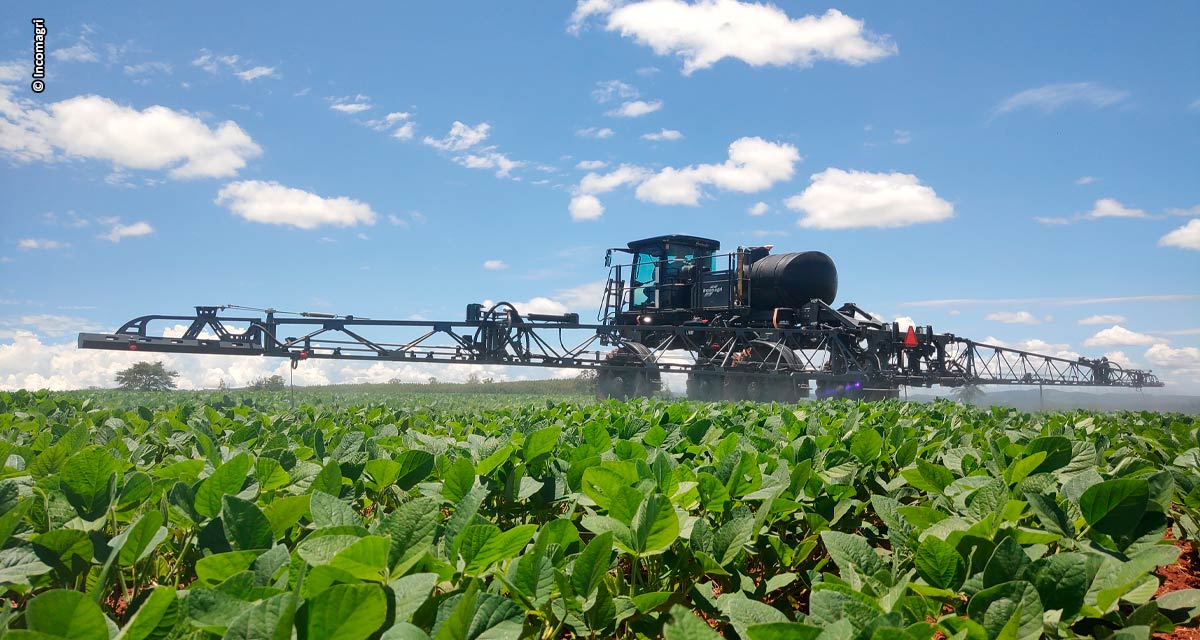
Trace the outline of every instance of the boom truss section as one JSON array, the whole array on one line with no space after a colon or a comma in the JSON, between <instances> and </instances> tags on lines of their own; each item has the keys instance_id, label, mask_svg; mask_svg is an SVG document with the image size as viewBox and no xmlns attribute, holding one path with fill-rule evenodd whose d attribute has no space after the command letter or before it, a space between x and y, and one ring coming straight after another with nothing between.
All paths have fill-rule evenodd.
<instances>
[{"instance_id":1,"label":"boom truss section","mask_svg":"<svg viewBox=\"0 0 1200 640\"><path fill-rule=\"evenodd\" d=\"M625 383L633 373L650 382L636 387L641 394L657 388L660 373L685 373L701 387L714 380L727 387L734 381L791 379L805 397L811 380L820 390L872 389L893 392L901 386L1024 385L1088 386L1143 388L1164 386L1150 371L1126 369L1106 359L1071 359L1034 353L933 332L932 327L901 328L872 320L850 303L837 310L813 300L791 321L766 329L719 322L661 326L581 324L577 315L520 314L510 303L499 303L485 310L481 305L469 305L464 321L382 320L317 313L286 314L270 309L257 310L263 315L224 315L228 311L248 308L199 306L194 315L147 315L129 321L114 333L80 333L79 348L162 353L235 355L287 358L295 365L309 359L517 366L593 370ZM181 336L163 335L165 327L187 323Z\"/></svg>"}]
</instances>

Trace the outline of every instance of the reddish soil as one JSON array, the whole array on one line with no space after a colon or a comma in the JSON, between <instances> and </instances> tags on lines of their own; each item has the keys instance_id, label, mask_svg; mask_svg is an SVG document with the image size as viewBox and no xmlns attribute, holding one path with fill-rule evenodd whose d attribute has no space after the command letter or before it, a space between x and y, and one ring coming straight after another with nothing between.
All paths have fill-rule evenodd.
<instances>
[{"instance_id":1,"label":"reddish soil","mask_svg":"<svg viewBox=\"0 0 1200 640\"><path fill-rule=\"evenodd\" d=\"M1160 568L1156 573L1163 581L1156 593L1156 597L1175 591L1185 589L1200 589L1200 562L1195 545L1191 542L1174 540L1169 529L1165 537L1173 542L1181 551L1179 559L1176 563L1170 566ZM1158 633L1154 637L1163 640L1200 640L1200 628L1196 627L1197 620L1192 620L1187 623L1190 628L1178 627L1172 634Z\"/></svg>"}]
</instances>

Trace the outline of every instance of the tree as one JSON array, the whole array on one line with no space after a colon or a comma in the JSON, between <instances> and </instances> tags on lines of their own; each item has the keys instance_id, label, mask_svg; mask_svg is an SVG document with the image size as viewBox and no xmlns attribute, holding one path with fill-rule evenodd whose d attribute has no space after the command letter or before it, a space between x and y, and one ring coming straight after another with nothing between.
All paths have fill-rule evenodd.
<instances>
[{"instance_id":1,"label":"tree","mask_svg":"<svg viewBox=\"0 0 1200 640\"><path fill-rule=\"evenodd\" d=\"M280 375L276 374L269 377L260 377L251 382L250 388L259 391L276 391L285 389L286 385L285 379Z\"/></svg>"},{"instance_id":2,"label":"tree","mask_svg":"<svg viewBox=\"0 0 1200 640\"><path fill-rule=\"evenodd\" d=\"M983 398L985 393L979 385L971 384L966 384L953 390L950 394L960 403L970 405L978 404Z\"/></svg>"},{"instance_id":3,"label":"tree","mask_svg":"<svg viewBox=\"0 0 1200 640\"><path fill-rule=\"evenodd\" d=\"M178 372L166 369L162 361L150 362L143 361L135 364L117 373L115 379L119 389L145 391L165 391L175 389L177 385L174 379L179 376Z\"/></svg>"}]
</instances>

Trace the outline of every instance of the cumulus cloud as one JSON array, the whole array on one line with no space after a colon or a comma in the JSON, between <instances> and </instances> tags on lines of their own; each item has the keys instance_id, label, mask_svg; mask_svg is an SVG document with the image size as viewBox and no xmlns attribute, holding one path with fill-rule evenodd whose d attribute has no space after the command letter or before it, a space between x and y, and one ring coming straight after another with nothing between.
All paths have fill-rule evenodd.
<instances>
[{"instance_id":1,"label":"cumulus cloud","mask_svg":"<svg viewBox=\"0 0 1200 640\"><path fill-rule=\"evenodd\" d=\"M811 185L801 193L786 200L785 204L790 209L804 213L798 224L803 227L825 229L841 229L871 227L887 228L942 221L951 218L954 213L952 204L939 197L931 187L923 185L915 175L900 173L877 173L829 168L811 176Z\"/></svg>"},{"instance_id":2,"label":"cumulus cloud","mask_svg":"<svg viewBox=\"0 0 1200 640\"><path fill-rule=\"evenodd\" d=\"M503 260L493 259L491 260L487 260L483 262L483 268L487 270L502 270L508 268L508 266Z\"/></svg>"},{"instance_id":3,"label":"cumulus cloud","mask_svg":"<svg viewBox=\"0 0 1200 640\"><path fill-rule=\"evenodd\" d=\"M279 77L274 67L262 66L260 65L235 73L238 78L245 82L249 82L260 78L267 77L275 78Z\"/></svg>"},{"instance_id":4,"label":"cumulus cloud","mask_svg":"<svg viewBox=\"0 0 1200 640\"><path fill-rule=\"evenodd\" d=\"M607 166L607 162L599 160L582 160L575 165L577 169L593 171L603 168Z\"/></svg>"},{"instance_id":5,"label":"cumulus cloud","mask_svg":"<svg viewBox=\"0 0 1200 640\"><path fill-rule=\"evenodd\" d=\"M1186 224L1164 235L1158 242L1159 246L1173 247L1200 251L1200 219L1195 219L1190 221Z\"/></svg>"},{"instance_id":6,"label":"cumulus cloud","mask_svg":"<svg viewBox=\"0 0 1200 640\"><path fill-rule=\"evenodd\" d=\"M215 202L226 207L236 215L254 222L279 225L288 225L308 230L324 225L343 226L354 226L360 224L373 225L378 217L368 204L346 197L327 198L304 190L285 186L273 181L250 180L226 184L220 191Z\"/></svg>"},{"instance_id":7,"label":"cumulus cloud","mask_svg":"<svg viewBox=\"0 0 1200 640\"><path fill-rule=\"evenodd\" d=\"M511 177L511 171L523 165L522 161L513 160L505 154L495 150L495 147L487 147L476 153L467 153L454 158L455 162L465 167L475 169L488 169L495 170L495 176L504 178Z\"/></svg>"},{"instance_id":8,"label":"cumulus cloud","mask_svg":"<svg viewBox=\"0 0 1200 640\"><path fill-rule=\"evenodd\" d=\"M759 201L746 210L748 214L754 216L759 216L763 215L769 211L769 206L764 202Z\"/></svg>"},{"instance_id":9,"label":"cumulus cloud","mask_svg":"<svg viewBox=\"0 0 1200 640\"><path fill-rule=\"evenodd\" d=\"M114 243L118 243L123 238L144 236L153 233L154 229L148 222L141 221L126 225L116 220L109 221L110 227L109 231L97 237L107 240Z\"/></svg>"},{"instance_id":10,"label":"cumulus cloud","mask_svg":"<svg viewBox=\"0 0 1200 640\"><path fill-rule=\"evenodd\" d=\"M676 130L666 129L665 128L655 133L648 133L641 136L642 139L653 141L675 141L682 140L684 137L682 133Z\"/></svg>"},{"instance_id":11,"label":"cumulus cloud","mask_svg":"<svg viewBox=\"0 0 1200 640\"><path fill-rule=\"evenodd\" d=\"M987 314L984 319L994 321L1009 324L1040 324L1044 321L1028 311L1018 311L1016 312L995 312Z\"/></svg>"},{"instance_id":12,"label":"cumulus cloud","mask_svg":"<svg viewBox=\"0 0 1200 640\"><path fill-rule=\"evenodd\" d=\"M211 74L217 75L223 70L229 71L244 82L249 82L262 78L281 78L275 67L260 65L250 66L248 61L235 54L223 55L214 54L206 49L202 49L199 56L192 61L192 65L198 67Z\"/></svg>"},{"instance_id":13,"label":"cumulus cloud","mask_svg":"<svg viewBox=\"0 0 1200 640\"><path fill-rule=\"evenodd\" d=\"M728 148L728 160L719 164L702 164L679 168L666 167L642 182L635 192L639 200L660 204L697 206L704 193L701 187L708 185L723 190L752 193L768 189L776 183L789 180L794 174L794 165L802 160L796 148L790 144L770 142L758 137L745 137L734 141Z\"/></svg>"},{"instance_id":14,"label":"cumulus cloud","mask_svg":"<svg viewBox=\"0 0 1200 640\"><path fill-rule=\"evenodd\" d=\"M1144 356L1150 364L1159 367L1190 370L1200 372L1200 348L1192 347L1173 348L1165 344L1155 344L1148 349Z\"/></svg>"},{"instance_id":15,"label":"cumulus cloud","mask_svg":"<svg viewBox=\"0 0 1200 640\"><path fill-rule=\"evenodd\" d=\"M985 344L1020 350L1033 353L1071 360L1079 359L1080 354L1070 350L1070 345L1066 343L1050 343L1044 340L1036 338L1022 340L1014 342L1009 342L989 336L982 342Z\"/></svg>"},{"instance_id":16,"label":"cumulus cloud","mask_svg":"<svg viewBox=\"0 0 1200 640\"><path fill-rule=\"evenodd\" d=\"M614 135L614 131L610 128L587 127L576 130L576 135L579 137L597 139L605 139Z\"/></svg>"},{"instance_id":17,"label":"cumulus cloud","mask_svg":"<svg viewBox=\"0 0 1200 640\"><path fill-rule=\"evenodd\" d=\"M640 100L623 102L619 107L607 112L608 116L628 118L639 117L658 111L664 106L661 100L646 101Z\"/></svg>"},{"instance_id":18,"label":"cumulus cloud","mask_svg":"<svg viewBox=\"0 0 1200 640\"><path fill-rule=\"evenodd\" d=\"M536 314L561 315L568 312L567 306L560 302L546 297L539 296L526 301L509 301L517 310L521 315ZM482 303L485 310L491 307L495 302L491 300L484 300Z\"/></svg>"},{"instance_id":19,"label":"cumulus cloud","mask_svg":"<svg viewBox=\"0 0 1200 640\"><path fill-rule=\"evenodd\" d=\"M569 213L572 219L576 221L591 220L595 220L600 218L605 210L603 204L594 195L584 194L572 196L568 207Z\"/></svg>"},{"instance_id":20,"label":"cumulus cloud","mask_svg":"<svg viewBox=\"0 0 1200 640\"><path fill-rule=\"evenodd\" d=\"M414 137L415 131L415 122L405 122L405 123L396 128L392 133L392 137L402 140L410 140Z\"/></svg>"},{"instance_id":21,"label":"cumulus cloud","mask_svg":"<svg viewBox=\"0 0 1200 640\"><path fill-rule=\"evenodd\" d=\"M1053 84L1022 91L1009 97L1000 103L993 111L994 116L1002 115L1022 109L1034 109L1048 114L1070 105L1080 105L1098 109L1116 104L1126 99L1130 94L1126 91L1116 90L1095 82L1080 82L1076 83Z\"/></svg>"},{"instance_id":22,"label":"cumulus cloud","mask_svg":"<svg viewBox=\"0 0 1200 640\"><path fill-rule=\"evenodd\" d=\"M1111 347L1128 346L1142 346L1165 343L1166 339L1132 331L1115 323L1112 327L1100 331L1083 342L1085 346Z\"/></svg>"},{"instance_id":23,"label":"cumulus cloud","mask_svg":"<svg viewBox=\"0 0 1200 640\"><path fill-rule=\"evenodd\" d=\"M18 248L24 250L52 250L69 248L71 244L51 239L37 238L27 238L16 241Z\"/></svg>"},{"instance_id":24,"label":"cumulus cloud","mask_svg":"<svg viewBox=\"0 0 1200 640\"><path fill-rule=\"evenodd\" d=\"M809 67L817 60L834 60L853 65L865 64L896 54L897 48L885 37L879 37L866 30L863 22L831 9L821 16L809 15L794 19L775 5L725 0L700 0L692 4L679 0L647 0L625 3L608 0L579 0L569 22L568 31L577 34L592 16L601 16L605 28L649 47L658 55L673 55L682 59L684 75L707 68L726 58L733 58L755 67L767 65Z\"/></svg>"},{"instance_id":25,"label":"cumulus cloud","mask_svg":"<svg viewBox=\"0 0 1200 640\"><path fill-rule=\"evenodd\" d=\"M98 61L98 55L91 48L86 40L81 39L80 41L69 47L53 49L50 53L51 57L57 60L67 62L94 62Z\"/></svg>"},{"instance_id":26,"label":"cumulus cloud","mask_svg":"<svg viewBox=\"0 0 1200 640\"><path fill-rule=\"evenodd\" d=\"M791 145L771 142L756 137L736 139L728 148L728 158L724 163L691 165L683 168L666 167L656 172L636 165L624 164L606 174L588 173L573 190L573 196L568 209L575 220L598 218L604 211L603 206L595 196L625 186L636 186L635 197L641 201L665 205L687 205L696 206L705 195L703 187L708 186L723 190L750 193L765 190L774 184L791 178L794 173L794 165L801 160L798 151Z\"/></svg>"},{"instance_id":27,"label":"cumulus cloud","mask_svg":"<svg viewBox=\"0 0 1200 640\"><path fill-rule=\"evenodd\" d=\"M1078 321L1079 326L1080 325L1119 324L1126 321L1126 317L1121 315L1113 314L1098 314L1083 318Z\"/></svg>"},{"instance_id":28,"label":"cumulus cloud","mask_svg":"<svg viewBox=\"0 0 1200 640\"><path fill-rule=\"evenodd\" d=\"M423 143L443 151L462 151L470 148L484 141L489 136L490 126L486 121L473 127L456 120L452 125L448 133L444 138L438 139L428 136L424 138Z\"/></svg>"},{"instance_id":29,"label":"cumulus cloud","mask_svg":"<svg viewBox=\"0 0 1200 640\"><path fill-rule=\"evenodd\" d=\"M1128 207L1116 200L1111 198L1100 199L1095 202L1092 210L1085 216L1089 218L1124 217L1129 217L1142 218L1147 216L1144 210Z\"/></svg>"},{"instance_id":30,"label":"cumulus cloud","mask_svg":"<svg viewBox=\"0 0 1200 640\"><path fill-rule=\"evenodd\" d=\"M79 96L45 105L13 96L11 86L0 85L0 152L19 162L51 162L63 159L90 159L108 162L118 169L165 170L174 178L226 177L236 174L249 160L261 154L261 148L233 120L211 127L196 116L157 105L138 110L97 95Z\"/></svg>"}]
</instances>

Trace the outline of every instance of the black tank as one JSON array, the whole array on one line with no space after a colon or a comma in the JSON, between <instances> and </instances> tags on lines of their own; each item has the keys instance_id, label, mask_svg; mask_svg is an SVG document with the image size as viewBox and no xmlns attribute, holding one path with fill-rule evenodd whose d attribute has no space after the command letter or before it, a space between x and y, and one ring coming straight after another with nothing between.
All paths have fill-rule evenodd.
<instances>
[{"instance_id":1,"label":"black tank","mask_svg":"<svg viewBox=\"0 0 1200 640\"><path fill-rule=\"evenodd\" d=\"M749 268L751 306L756 309L797 308L814 299L819 299L831 305L836 297L838 282L836 267L830 257L819 251L769 255L754 262Z\"/></svg>"}]
</instances>

